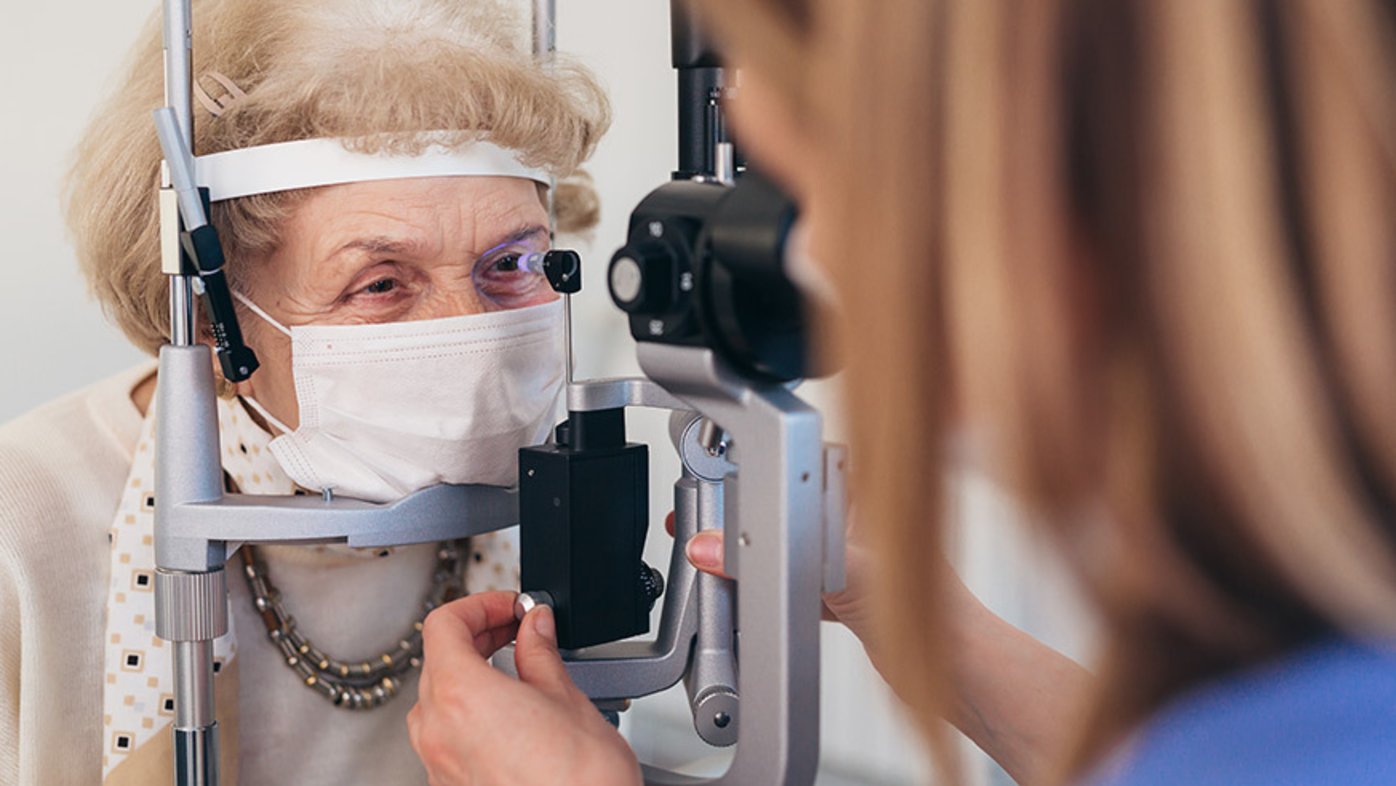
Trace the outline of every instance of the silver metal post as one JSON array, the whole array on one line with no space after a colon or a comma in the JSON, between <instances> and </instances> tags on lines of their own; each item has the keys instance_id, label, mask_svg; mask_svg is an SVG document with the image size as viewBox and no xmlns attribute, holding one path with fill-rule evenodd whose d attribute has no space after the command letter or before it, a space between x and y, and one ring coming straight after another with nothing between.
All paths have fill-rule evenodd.
<instances>
[{"instance_id":1,"label":"silver metal post","mask_svg":"<svg viewBox=\"0 0 1396 786\"><path fill-rule=\"evenodd\" d=\"M538 60L542 62L550 62L556 51L556 0L534 0L533 7L533 51Z\"/></svg>"},{"instance_id":2,"label":"silver metal post","mask_svg":"<svg viewBox=\"0 0 1396 786\"><path fill-rule=\"evenodd\" d=\"M736 183L735 147L731 142L719 141L715 146L714 178L719 182L725 185L732 186Z\"/></svg>"},{"instance_id":3,"label":"silver metal post","mask_svg":"<svg viewBox=\"0 0 1396 786\"><path fill-rule=\"evenodd\" d=\"M534 0L532 12L532 49L535 60L544 70L552 68L556 58L556 0ZM550 180L546 198L549 217L550 236L556 232L556 221L554 200L557 183L555 178ZM568 382L572 381L569 374Z\"/></svg>"},{"instance_id":4,"label":"silver metal post","mask_svg":"<svg viewBox=\"0 0 1396 786\"><path fill-rule=\"evenodd\" d=\"M740 710L734 649L734 587L732 581L705 574L697 577L698 627L689 671L685 677L695 728L701 738L712 745L731 746L738 740ZM699 531L722 529L724 525L724 490L722 477L700 480L697 484L697 514Z\"/></svg>"},{"instance_id":5,"label":"silver metal post","mask_svg":"<svg viewBox=\"0 0 1396 786\"><path fill-rule=\"evenodd\" d=\"M192 94L192 33L190 0L165 0L163 7L163 28L165 83L165 103L174 110L180 131L184 134L188 149L193 153ZM167 271L170 275L170 342L177 346L188 346L194 343L196 334L196 311L190 278L177 269ZM173 227L163 227L162 231L169 232L174 231Z\"/></svg>"},{"instance_id":6,"label":"silver metal post","mask_svg":"<svg viewBox=\"0 0 1396 786\"><path fill-rule=\"evenodd\" d=\"M572 299L570 294L564 294L564 320L565 324L564 335L566 366L566 384L570 386L574 382L575 373L573 343L572 312Z\"/></svg>"},{"instance_id":7,"label":"silver metal post","mask_svg":"<svg viewBox=\"0 0 1396 786\"><path fill-rule=\"evenodd\" d=\"M176 692L174 731L175 766L177 782L183 784L217 784L219 761L216 721L214 717L213 678L213 645L211 640L179 641L173 643Z\"/></svg>"},{"instance_id":8,"label":"silver metal post","mask_svg":"<svg viewBox=\"0 0 1396 786\"><path fill-rule=\"evenodd\" d=\"M175 704L175 729L189 729L208 725L213 722L212 642L207 640L179 641L173 643L176 692L187 700Z\"/></svg>"},{"instance_id":9,"label":"silver metal post","mask_svg":"<svg viewBox=\"0 0 1396 786\"><path fill-rule=\"evenodd\" d=\"M227 631L226 586L221 564L210 564L206 573L177 573L162 569L156 573L157 635L172 642L174 659L175 717L173 732L175 782L180 786L216 786L219 782L219 750L213 686L213 639ZM163 0L163 32L166 105L174 118L166 133L179 133L189 157L194 153L192 111L192 12L190 0ZM171 178L171 167L191 168L190 160L166 161L162 169L162 268L170 278L170 343L192 353L196 338L196 313L192 281L184 272L178 246L179 224ZM158 486L160 502L167 509L165 493L173 488L161 478ZM195 384L179 392L186 397L208 392ZM157 463L166 474L174 457L157 455ZM162 375L161 393L176 382ZM162 371L168 367L164 356L179 349L162 350ZM217 446L216 431L212 446L216 466ZM157 521L157 535L165 535L165 528ZM211 371L204 360L204 373Z\"/></svg>"},{"instance_id":10,"label":"silver metal post","mask_svg":"<svg viewBox=\"0 0 1396 786\"><path fill-rule=\"evenodd\" d=\"M556 58L556 0L534 0L532 10L532 50L536 61L545 69L551 68ZM564 294L565 327L564 334L566 365L566 382L569 386L575 379L572 328L571 294ZM550 238L556 235L556 221L555 198L557 183L555 177L550 181L546 197L549 222Z\"/></svg>"},{"instance_id":11,"label":"silver metal post","mask_svg":"<svg viewBox=\"0 0 1396 786\"><path fill-rule=\"evenodd\" d=\"M192 281L183 274L170 276L170 306L171 344L178 346L191 346L194 342L195 320L195 311L193 305Z\"/></svg>"},{"instance_id":12,"label":"silver metal post","mask_svg":"<svg viewBox=\"0 0 1396 786\"><path fill-rule=\"evenodd\" d=\"M218 730L215 709L213 660L213 640L228 630L226 576L222 569L204 572L185 572L157 569L155 576L156 634L171 643L174 660L174 775L177 786L217 786L219 781Z\"/></svg>"},{"instance_id":13,"label":"silver metal post","mask_svg":"<svg viewBox=\"0 0 1396 786\"><path fill-rule=\"evenodd\" d=\"M188 138L192 138L191 100L192 92L192 33L190 0L164 0L163 33L165 77L165 103L175 111L179 126Z\"/></svg>"}]
</instances>

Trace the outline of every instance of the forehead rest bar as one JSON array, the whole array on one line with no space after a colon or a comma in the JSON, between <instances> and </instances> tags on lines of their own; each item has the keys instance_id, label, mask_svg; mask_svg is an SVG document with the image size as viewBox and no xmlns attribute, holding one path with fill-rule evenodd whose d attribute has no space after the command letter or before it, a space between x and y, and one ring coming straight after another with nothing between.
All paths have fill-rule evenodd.
<instances>
[{"instance_id":1,"label":"forehead rest bar","mask_svg":"<svg viewBox=\"0 0 1396 786\"><path fill-rule=\"evenodd\" d=\"M499 176L524 178L551 186L552 176L545 170L523 165L517 152L485 141L479 141L455 148L433 143L419 155L373 154L350 151L345 145L349 140L320 138L264 145L199 156L194 159L196 184L208 189L210 201L214 202L252 195L347 183L412 178L454 176Z\"/></svg>"}]
</instances>

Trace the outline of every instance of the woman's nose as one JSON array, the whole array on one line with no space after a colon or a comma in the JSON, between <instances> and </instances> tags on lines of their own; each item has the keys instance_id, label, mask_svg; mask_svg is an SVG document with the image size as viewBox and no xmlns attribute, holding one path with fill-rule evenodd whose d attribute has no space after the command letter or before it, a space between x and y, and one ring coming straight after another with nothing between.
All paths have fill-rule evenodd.
<instances>
[{"instance_id":1,"label":"woman's nose","mask_svg":"<svg viewBox=\"0 0 1396 786\"><path fill-rule=\"evenodd\" d=\"M424 318L439 318L480 314L490 309L488 301L483 297L472 283L468 282L454 282L440 289L438 297L431 298Z\"/></svg>"}]
</instances>

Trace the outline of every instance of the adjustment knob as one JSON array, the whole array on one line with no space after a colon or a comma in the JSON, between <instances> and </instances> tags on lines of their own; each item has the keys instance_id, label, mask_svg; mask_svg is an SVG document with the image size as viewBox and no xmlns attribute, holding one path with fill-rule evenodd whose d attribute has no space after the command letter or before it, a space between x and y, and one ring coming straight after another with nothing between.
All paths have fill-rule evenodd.
<instances>
[{"instance_id":1,"label":"adjustment knob","mask_svg":"<svg viewBox=\"0 0 1396 786\"><path fill-rule=\"evenodd\" d=\"M674 260L672 254L660 245L644 248L626 247L617 252L610 265L608 281L613 300L619 308L629 313L660 313L669 308L673 301L674 279Z\"/></svg>"},{"instance_id":2,"label":"adjustment knob","mask_svg":"<svg viewBox=\"0 0 1396 786\"><path fill-rule=\"evenodd\" d=\"M655 602L663 594L665 585L663 575L657 570L642 561L640 565L639 579L641 592L648 602L648 608L652 610Z\"/></svg>"},{"instance_id":3,"label":"adjustment knob","mask_svg":"<svg viewBox=\"0 0 1396 786\"><path fill-rule=\"evenodd\" d=\"M642 269L639 262L630 256L620 256L613 262L610 273L610 284L613 297L618 303L627 304L633 303L640 299L643 292L644 278Z\"/></svg>"}]
</instances>

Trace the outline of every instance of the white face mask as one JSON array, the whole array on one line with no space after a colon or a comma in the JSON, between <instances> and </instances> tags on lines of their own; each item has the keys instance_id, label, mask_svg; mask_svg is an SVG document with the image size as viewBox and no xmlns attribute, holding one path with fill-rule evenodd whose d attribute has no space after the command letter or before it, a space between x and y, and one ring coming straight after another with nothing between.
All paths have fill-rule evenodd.
<instances>
[{"instance_id":1,"label":"white face mask","mask_svg":"<svg viewBox=\"0 0 1396 786\"><path fill-rule=\"evenodd\" d=\"M283 433L270 442L270 451L293 481L303 487L375 502L393 501L417 490L442 483L510 486L516 482L518 448L542 443L553 424L563 380L563 309L560 301L515 310L420 321L356 325L311 325L286 328L239 293L237 299L291 338L293 379L300 413L299 428L290 431L249 397L246 401Z\"/></svg>"}]
</instances>

